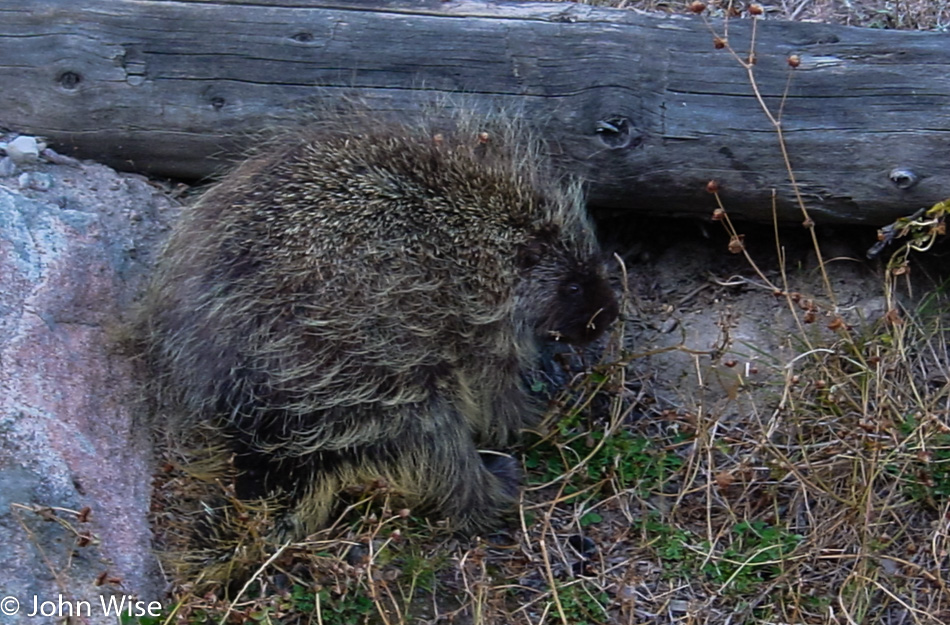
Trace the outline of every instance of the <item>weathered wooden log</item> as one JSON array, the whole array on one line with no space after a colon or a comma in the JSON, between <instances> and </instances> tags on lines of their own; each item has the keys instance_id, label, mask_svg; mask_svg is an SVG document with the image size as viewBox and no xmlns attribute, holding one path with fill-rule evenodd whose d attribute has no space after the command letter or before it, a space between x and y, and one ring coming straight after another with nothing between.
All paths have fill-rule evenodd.
<instances>
[{"instance_id":1,"label":"weathered wooden log","mask_svg":"<svg viewBox=\"0 0 950 625\"><path fill-rule=\"evenodd\" d=\"M542 129L568 169L589 180L591 203L671 215L708 214L713 200L704 191L708 179L720 180L725 203L733 215L770 221L773 189L780 219L801 220L776 133L757 100L749 75L728 49L713 49L714 33L725 38L725 24L692 16L662 16L568 4L414 1L340 2L309 0L17 0L0 9L0 125L48 137L56 149L126 169L194 179L209 174L255 129L275 119L293 117L316 98L356 94L381 113L412 108L434 95L461 92L478 105L515 106ZM950 196L950 43L947 34L881 31L828 25L763 21L756 24L754 82L764 101L781 120L789 155L804 200L816 221L882 223ZM735 19L728 23L728 44L741 55L749 54L752 21ZM791 70L786 58L799 56L801 65Z\"/></svg>"}]
</instances>

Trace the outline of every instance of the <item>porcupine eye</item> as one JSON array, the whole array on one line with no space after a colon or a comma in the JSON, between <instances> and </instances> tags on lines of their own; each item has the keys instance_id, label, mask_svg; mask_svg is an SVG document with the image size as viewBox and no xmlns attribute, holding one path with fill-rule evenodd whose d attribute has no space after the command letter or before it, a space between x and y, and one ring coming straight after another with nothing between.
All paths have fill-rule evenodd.
<instances>
[{"instance_id":1,"label":"porcupine eye","mask_svg":"<svg viewBox=\"0 0 950 625\"><path fill-rule=\"evenodd\" d=\"M564 297L571 301L581 301L584 294L584 289L578 282L567 282L561 286L561 292Z\"/></svg>"}]
</instances>

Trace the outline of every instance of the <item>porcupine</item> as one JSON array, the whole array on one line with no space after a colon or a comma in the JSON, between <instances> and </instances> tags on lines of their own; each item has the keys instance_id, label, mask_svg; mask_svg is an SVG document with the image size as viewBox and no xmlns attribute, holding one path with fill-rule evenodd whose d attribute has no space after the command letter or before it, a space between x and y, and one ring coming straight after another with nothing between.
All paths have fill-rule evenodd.
<instances>
[{"instance_id":1,"label":"porcupine","mask_svg":"<svg viewBox=\"0 0 950 625\"><path fill-rule=\"evenodd\" d=\"M605 275L602 256L585 212L580 186L554 175L532 139L513 122L480 125L474 117L459 116L444 130L423 122L374 121L367 113L283 134L209 188L181 218L168 241L142 308L148 357L174 409L220 428L234 453L239 498L278 495L287 507L283 533L299 538L325 526L337 509L342 492L369 482L384 483L415 511L448 520L455 530L470 534L493 529L517 501L520 473L512 457L484 450L504 450L541 412L523 382L545 340L585 343L599 336L618 314L618 304Z\"/></svg>"}]
</instances>

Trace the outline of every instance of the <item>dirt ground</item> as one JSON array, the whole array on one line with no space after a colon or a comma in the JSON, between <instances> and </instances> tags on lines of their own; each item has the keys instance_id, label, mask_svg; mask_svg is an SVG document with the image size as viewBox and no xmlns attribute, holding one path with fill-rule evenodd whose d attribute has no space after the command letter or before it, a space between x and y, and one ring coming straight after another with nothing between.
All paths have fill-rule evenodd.
<instances>
[{"instance_id":1,"label":"dirt ground","mask_svg":"<svg viewBox=\"0 0 950 625\"><path fill-rule=\"evenodd\" d=\"M887 309L882 289L884 268L880 259L868 260L865 253L877 241L875 229L863 227L817 228L819 247L835 300L829 299L813 242L800 224L783 224L779 229L763 224L736 224L760 276L744 255L729 252L729 237L718 223L703 220L666 222L618 217L604 222L601 230L622 233L608 241L608 247L624 259L629 278L628 342L635 355L634 366L658 400L676 406L703 404L707 409L734 413L741 408L733 404L740 386L772 388L794 369L790 362L801 350L801 331L827 340L834 333L827 326L838 315L849 325L858 328L879 323ZM794 311L800 319L810 300L821 307L812 323L797 322L786 298L775 295L775 289L801 293L804 302ZM779 245L784 257L784 276L778 256Z\"/></svg>"}]
</instances>

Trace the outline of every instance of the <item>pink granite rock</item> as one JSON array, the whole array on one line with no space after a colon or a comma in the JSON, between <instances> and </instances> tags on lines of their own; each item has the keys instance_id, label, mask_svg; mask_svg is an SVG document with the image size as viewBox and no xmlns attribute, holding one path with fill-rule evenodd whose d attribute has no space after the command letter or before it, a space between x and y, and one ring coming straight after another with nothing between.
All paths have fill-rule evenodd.
<instances>
[{"instance_id":1,"label":"pink granite rock","mask_svg":"<svg viewBox=\"0 0 950 625\"><path fill-rule=\"evenodd\" d=\"M153 465L145 415L139 407L131 362L115 349L116 328L143 285L155 250L177 210L174 202L142 178L119 174L101 165L37 165L31 170L0 178L0 563L0 597L15 596L21 608L16 616L0 614L0 622L42 623L31 616L34 598L55 603L61 594L68 601L90 601L90 614L80 607L82 623L117 622L101 613L99 594L133 594L151 600L159 598L160 584L151 550L147 518ZM43 185L23 184L24 173L43 181ZM79 512L88 507L88 521Z\"/></svg>"}]
</instances>

